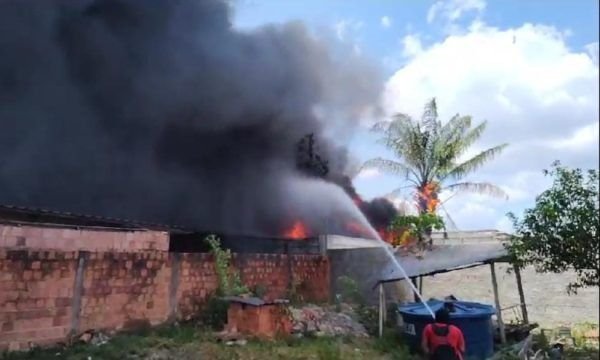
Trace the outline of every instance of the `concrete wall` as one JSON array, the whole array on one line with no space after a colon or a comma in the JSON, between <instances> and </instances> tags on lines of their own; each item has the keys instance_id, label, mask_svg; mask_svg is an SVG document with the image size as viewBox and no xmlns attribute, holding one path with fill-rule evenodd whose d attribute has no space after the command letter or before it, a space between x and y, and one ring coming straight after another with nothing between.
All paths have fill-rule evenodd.
<instances>
[{"instance_id":1,"label":"concrete wall","mask_svg":"<svg viewBox=\"0 0 600 360\"><path fill-rule=\"evenodd\" d=\"M41 249L67 251L109 251L126 252L148 250L157 250L168 251L169 245L169 233L158 231L131 231L96 228L86 228L45 226L12 225L0 224L0 248Z\"/></svg>"},{"instance_id":2,"label":"concrete wall","mask_svg":"<svg viewBox=\"0 0 600 360\"><path fill-rule=\"evenodd\" d=\"M347 276L356 281L361 293L368 303L377 304L378 295L377 290L373 288L382 275L381 270L389 261L389 257L383 248L362 248L358 249L341 249L328 251L328 255L331 265L331 295L342 292L337 280L340 276ZM409 286L405 281L400 282L390 283L385 285L385 290L388 300L393 302L402 301L410 301L412 298L412 293Z\"/></svg>"}]
</instances>

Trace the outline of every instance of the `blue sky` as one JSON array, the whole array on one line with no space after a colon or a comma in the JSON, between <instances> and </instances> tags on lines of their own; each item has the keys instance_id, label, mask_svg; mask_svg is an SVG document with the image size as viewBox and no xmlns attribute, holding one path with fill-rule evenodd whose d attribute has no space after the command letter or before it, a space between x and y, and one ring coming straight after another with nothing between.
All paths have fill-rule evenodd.
<instances>
[{"instance_id":1,"label":"blue sky","mask_svg":"<svg viewBox=\"0 0 600 360\"><path fill-rule=\"evenodd\" d=\"M387 116L400 111L417 116L428 98L436 96L442 121L457 113L473 115L475 121L488 120L488 130L475 150L506 142L511 145L504 154L468 179L474 181L489 181L502 186L509 195L509 200L501 200L475 195L458 195L444 205L458 229L511 229L504 215L509 211L519 213L534 202L535 195L548 186L549 182L540 173L556 158L568 165L589 168L598 166L598 22L599 2L595 0L546 0L506 1L495 0L401 1L383 0L373 1L347 0L315 1L239 0L234 2L234 26L247 31L266 24L302 21L317 37L325 34L351 46L379 68L387 81L381 102ZM385 195L395 188L404 184L402 179L379 173L360 173L354 180L356 187L365 198ZM364 126L358 130L347 144L357 163L376 156L390 156L386 150L375 144L376 139Z\"/></svg>"}]
</instances>

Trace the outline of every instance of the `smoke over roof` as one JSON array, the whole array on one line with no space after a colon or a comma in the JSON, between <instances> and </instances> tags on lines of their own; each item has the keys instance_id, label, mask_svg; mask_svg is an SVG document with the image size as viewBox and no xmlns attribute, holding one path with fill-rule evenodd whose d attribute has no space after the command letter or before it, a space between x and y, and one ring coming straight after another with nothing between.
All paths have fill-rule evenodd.
<instances>
[{"instance_id":1,"label":"smoke over roof","mask_svg":"<svg viewBox=\"0 0 600 360\"><path fill-rule=\"evenodd\" d=\"M1 1L0 7L0 203L192 226L201 229L255 233L271 232L289 217L302 216L316 232L322 229L324 216L347 206L342 190L320 180L307 179L296 169L295 146L302 137L312 132L319 140L333 173L344 173L348 154L324 134L354 128L362 112L376 102L382 86L378 73L355 53L330 48L329 43L312 35L301 23L290 23L244 32L232 28L228 2L216 0L186 1L169 0L21 1Z\"/></svg>"}]
</instances>

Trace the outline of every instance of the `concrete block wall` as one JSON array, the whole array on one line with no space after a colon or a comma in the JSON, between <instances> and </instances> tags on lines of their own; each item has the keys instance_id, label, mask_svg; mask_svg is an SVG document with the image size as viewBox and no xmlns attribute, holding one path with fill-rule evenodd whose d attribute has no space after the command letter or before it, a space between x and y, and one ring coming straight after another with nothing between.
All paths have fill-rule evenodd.
<instances>
[{"instance_id":1,"label":"concrete block wall","mask_svg":"<svg viewBox=\"0 0 600 360\"><path fill-rule=\"evenodd\" d=\"M65 252L7 251L0 249L0 349L6 348L17 349L21 348L32 340L41 345L52 343L64 339L71 329L72 322L74 285L77 263L77 252Z\"/></svg>"},{"instance_id":2,"label":"concrete block wall","mask_svg":"<svg viewBox=\"0 0 600 360\"><path fill-rule=\"evenodd\" d=\"M29 348L30 343L44 345L65 341L72 335L91 329L117 330L150 324L155 325L170 319L191 317L200 309L207 297L217 289L217 280L212 257L207 254L178 254L155 250L142 252L86 251L57 251L0 249L0 349L16 350ZM296 290L308 301L326 301L329 297L329 261L321 255L281 255L235 254L235 267L242 270L242 279L250 285L263 284L267 290L267 298L285 297L291 280L306 285Z\"/></svg>"},{"instance_id":3,"label":"concrete block wall","mask_svg":"<svg viewBox=\"0 0 600 360\"><path fill-rule=\"evenodd\" d=\"M80 320L78 329L89 329L98 328L115 329L135 327L136 323L142 320L151 325L156 325L167 320L170 312L168 295L171 272L171 263L167 252L121 253L100 252L87 254L83 273Z\"/></svg>"},{"instance_id":4,"label":"concrete block wall","mask_svg":"<svg viewBox=\"0 0 600 360\"><path fill-rule=\"evenodd\" d=\"M0 248L9 248L70 251L109 251L126 252L148 250L157 250L168 251L169 243L169 234L165 232L140 230L132 231L115 229L85 228L64 228L60 227L0 224Z\"/></svg>"}]
</instances>

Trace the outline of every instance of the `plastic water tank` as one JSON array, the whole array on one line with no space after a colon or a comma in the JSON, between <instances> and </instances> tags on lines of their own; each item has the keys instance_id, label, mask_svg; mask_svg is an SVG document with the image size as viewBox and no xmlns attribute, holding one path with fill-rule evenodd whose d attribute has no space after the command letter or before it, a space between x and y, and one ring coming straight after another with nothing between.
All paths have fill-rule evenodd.
<instances>
[{"instance_id":1,"label":"plastic water tank","mask_svg":"<svg viewBox=\"0 0 600 360\"><path fill-rule=\"evenodd\" d=\"M473 302L455 301L447 301L431 300L426 303L434 312L446 305L450 310L450 323L460 328L464 335L466 350L466 359L486 359L493 355L493 343L494 333L491 316L496 314L493 306ZM411 303L411 304L399 306L398 311L402 318L401 324L401 330L409 345L413 351L419 351L423 329L428 324L434 322L431 315L422 303Z\"/></svg>"}]
</instances>

